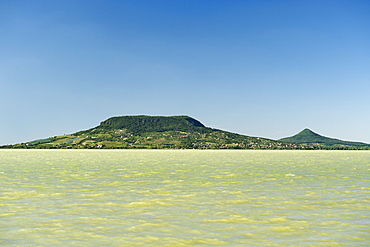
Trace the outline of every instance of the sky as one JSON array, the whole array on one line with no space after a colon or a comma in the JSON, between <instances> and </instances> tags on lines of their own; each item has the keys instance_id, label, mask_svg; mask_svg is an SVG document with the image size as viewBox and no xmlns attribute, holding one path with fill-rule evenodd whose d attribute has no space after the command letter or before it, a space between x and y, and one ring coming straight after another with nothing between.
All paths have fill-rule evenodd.
<instances>
[{"instance_id":1,"label":"sky","mask_svg":"<svg viewBox=\"0 0 370 247\"><path fill-rule=\"evenodd\" d=\"M370 1L358 0L182 0L0 0L0 145L19 143L52 136L72 133L97 126L102 121L113 116L138 115L166 116L187 115L197 119L207 126L246 135L277 139L293 135L306 128L325 136L370 143Z\"/></svg>"}]
</instances>

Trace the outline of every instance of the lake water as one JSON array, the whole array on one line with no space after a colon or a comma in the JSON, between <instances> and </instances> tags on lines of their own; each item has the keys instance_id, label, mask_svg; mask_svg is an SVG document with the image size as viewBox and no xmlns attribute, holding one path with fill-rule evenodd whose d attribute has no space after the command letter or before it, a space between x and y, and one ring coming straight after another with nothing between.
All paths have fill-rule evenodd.
<instances>
[{"instance_id":1,"label":"lake water","mask_svg":"<svg viewBox=\"0 0 370 247\"><path fill-rule=\"evenodd\" d=\"M370 151L263 151L141 150L0 150L0 245L5 246L210 246L214 245L235 246L370 246Z\"/></svg>"}]
</instances>

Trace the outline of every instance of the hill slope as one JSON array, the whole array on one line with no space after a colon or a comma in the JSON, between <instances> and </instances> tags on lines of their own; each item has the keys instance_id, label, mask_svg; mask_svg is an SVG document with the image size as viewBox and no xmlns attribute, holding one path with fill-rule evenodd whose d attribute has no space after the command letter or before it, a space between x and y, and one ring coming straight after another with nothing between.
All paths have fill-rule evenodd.
<instances>
[{"instance_id":1,"label":"hill slope","mask_svg":"<svg viewBox=\"0 0 370 247\"><path fill-rule=\"evenodd\" d=\"M370 147L370 144L363 143L359 142L355 142L345 141L337 139L326 137L318 134L306 128L294 136L280 139L278 141L289 143L304 144L317 145L333 147L345 146L362 147Z\"/></svg>"},{"instance_id":2,"label":"hill slope","mask_svg":"<svg viewBox=\"0 0 370 247\"><path fill-rule=\"evenodd\" d=\"M69 135L61 136L56 136L20 144L4 146L6 148L98 148L174 148L197 149L222 149L226 148L239 149L295 149L310 148L306 145L300 145L280 142L262 138L246 136L206 127L199 121L188 116L174 116L170 117L156 116L123 116L121 117L112 117L102 122L96 127Z\"/></svg>"}]
</instances>

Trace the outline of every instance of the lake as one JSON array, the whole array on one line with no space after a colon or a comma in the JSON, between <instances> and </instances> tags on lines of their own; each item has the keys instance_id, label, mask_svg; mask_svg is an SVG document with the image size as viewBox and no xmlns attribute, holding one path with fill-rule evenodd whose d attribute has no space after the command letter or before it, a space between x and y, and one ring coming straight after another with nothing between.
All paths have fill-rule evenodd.
<instances>
[{"instance_id":1,"label":"lake","mask_svg":"<svg viewBox=\"0 0 370 247\"><path fill-rule=\"evenodd\" d=\"M191 150L0 150L0 245L7 246L210 246L214 245L235 246L370 246L370 151L307 151Z\"/></svg>"}]
</instances>

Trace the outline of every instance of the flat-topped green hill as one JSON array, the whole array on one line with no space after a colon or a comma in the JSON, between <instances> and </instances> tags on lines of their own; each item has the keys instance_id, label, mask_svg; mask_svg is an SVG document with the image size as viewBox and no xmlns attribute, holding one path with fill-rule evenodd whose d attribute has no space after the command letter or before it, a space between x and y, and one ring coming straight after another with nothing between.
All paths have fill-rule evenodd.
<instances>
[{"instance_id":1,"label":"flat-topped green hill","mask_svg":"<svg viewBox=\"0 0 370 247\"><path fill-rule=\"evenodd\" d=\"M98 128L103 129L124 129L127 131L132 132L136 134L148 132L153 132L176 131L201 131L199 130L206 127L202 123L195 119L187 116L175 116L171 117L157 116L123 116L121 117L113 117L106 120L102 122Z\"/></svg>"}]
</instances>

